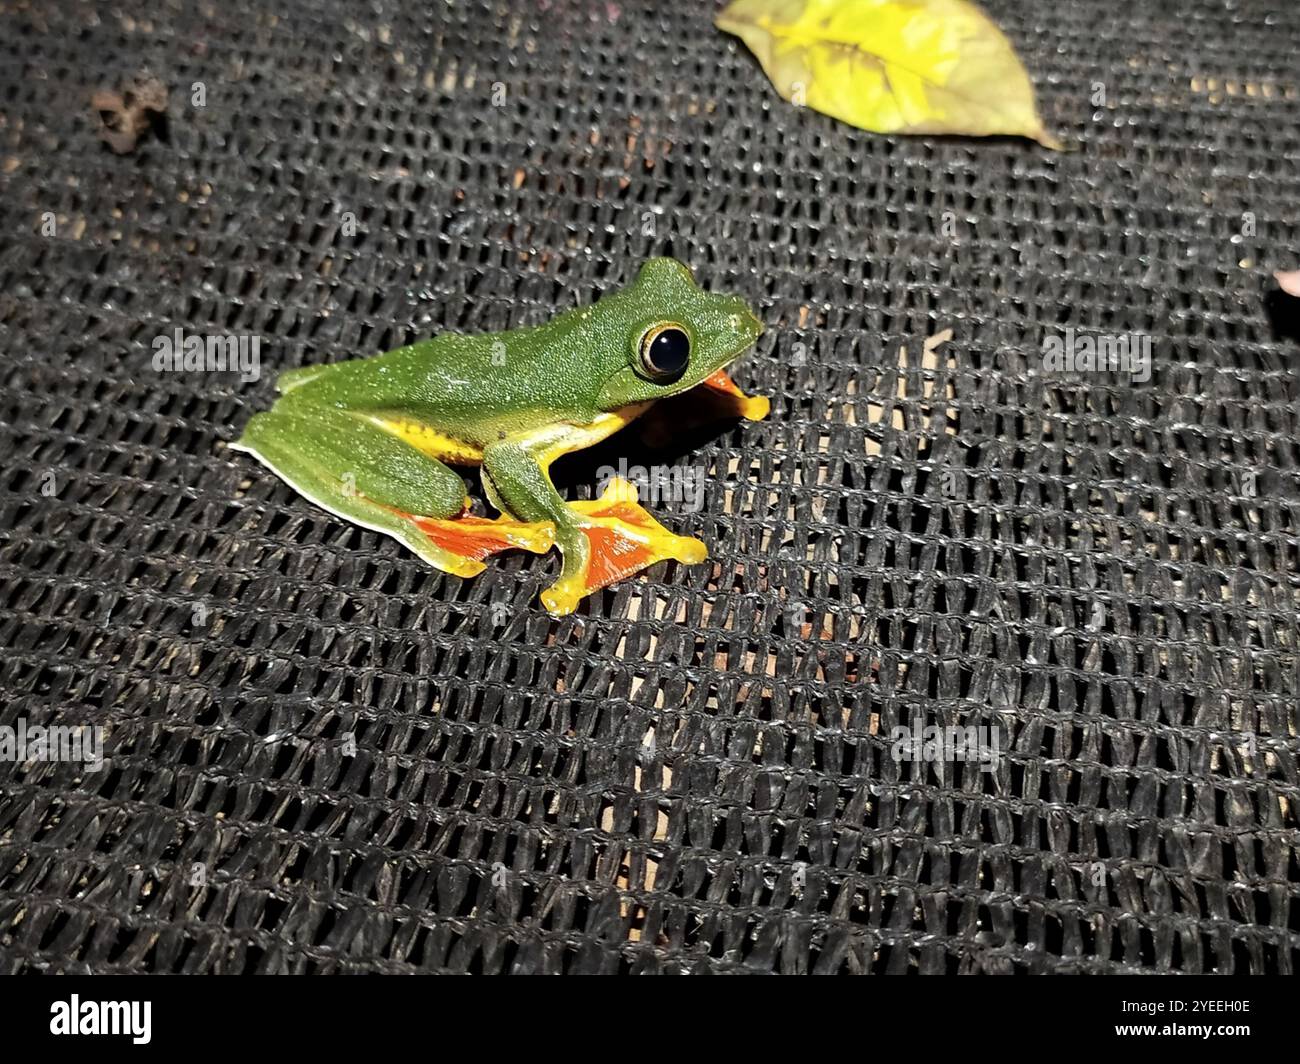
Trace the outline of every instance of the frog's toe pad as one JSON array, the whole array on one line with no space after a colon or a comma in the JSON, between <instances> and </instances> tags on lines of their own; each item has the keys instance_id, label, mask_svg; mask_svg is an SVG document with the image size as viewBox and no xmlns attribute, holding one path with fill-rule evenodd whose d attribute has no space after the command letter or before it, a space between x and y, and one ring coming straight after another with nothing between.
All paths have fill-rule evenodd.
<instances>
[{"instance_id":1,"label":"frog's toe pad","mask_svg":"<svg viewBox=\"0 0 1300 1064\"><path fill-rule=\"evenodd\" d=\"M615 478L600 499L569 504L585 518L580 530L589 543L589 557L585 572L579 576L563 578L541 595L543 604L553 614L571 613L583 597L628 577L662 560L674 559L690 565L707 559L707 547L701 540L672 534L636 501L636 488L626 480Z\"/></svg>"}]
</instances>

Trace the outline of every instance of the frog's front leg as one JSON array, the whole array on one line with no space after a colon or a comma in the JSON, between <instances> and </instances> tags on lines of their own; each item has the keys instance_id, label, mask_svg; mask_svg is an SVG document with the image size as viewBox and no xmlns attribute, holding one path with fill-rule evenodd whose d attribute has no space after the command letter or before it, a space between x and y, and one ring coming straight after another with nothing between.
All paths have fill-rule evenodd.
<instances>
[{"instance_id":1,"label":"frog's front leg","mask_svg":"<svg viewBox=\"0 0 1300 1064\"><path fill-rule=\"evenodd\" d=\"M571 613L583 597L629 576L661 560L672 558L692 565L707 558L707 548L700 540L671 534L637 503L635 488L625 480L616 479L598 501L566 503L550 481L549 467L557 457L588 445L610 430L558 425L510 436L484 449L483 480L486 491L496 507L524 522L551 522L555 528L555 543L564 555L560 579L540 596L544 607L555 616Z\"/></svg>"}]
</instances>

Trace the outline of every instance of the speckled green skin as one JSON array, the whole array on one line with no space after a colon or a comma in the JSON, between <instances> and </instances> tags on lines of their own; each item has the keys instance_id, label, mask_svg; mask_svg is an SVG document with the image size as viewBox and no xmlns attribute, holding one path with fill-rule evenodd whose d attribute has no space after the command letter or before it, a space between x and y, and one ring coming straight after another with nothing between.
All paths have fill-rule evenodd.
<instances>
[{"instance_id":1,"label":"speckled green skin","mask_svg":"<svg viewBox=\"0 0 1300 1064\"><path fill-rule=\"evenodd\" d=\"M479 448L514 433L554 423L589 424L599 415L635 402L656 399L687 390L729 362L754 341L761 327L741 298L706 294L696 286L687 268L670 258L648 261L633 284L592 306L573 309L540 326L472 336L448 334L368 359L292 371L279 378L285 404L307 403L352 411L398 412ZM692 360L686 376L670 386L656 384L637 374L636 343L649 326L667 320L679 322L692 334Z\"/></svg>"},{"instance_id":2,"label":"speckled green skin","mask_svg":"<svg viewBox=\"0 0 1300 1064\"><path fill-rule=\"evenodd\" d=\"M432 563L447 570L446 558L386 507L433 518L450 518L463 510L463 483L447 466L358 415L396 416L426 426L482 452L482 479L490 500L506 514L524 521L552 521L565 558L562 581L586 569L587 540L578 533L584 519L557 494L546 472L551 456L567 451L600 416L691 389L744 352L763 330L761 324L739 297L705 293L696 285L688 269L671 258L648 260L633 284L588 307L573 309L542 325L477 336L445 335L368 359L289 371L277 381L283 393L271 411L254 416L236 447L251 452L302 493L333 512L394 535ZM687 373L671 385L654 383L639 372L638 343L648 328L666 320L682 325L692 337Z\"/></svg>"}]
</instances>

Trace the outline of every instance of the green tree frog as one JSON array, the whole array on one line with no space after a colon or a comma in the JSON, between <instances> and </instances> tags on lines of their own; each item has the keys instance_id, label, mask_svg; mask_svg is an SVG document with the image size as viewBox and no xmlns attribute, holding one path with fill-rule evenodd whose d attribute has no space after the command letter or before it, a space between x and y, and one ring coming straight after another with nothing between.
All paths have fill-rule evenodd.
<instances>
[{"instance_id":1,"label":"green tree frog","mask_svg":"<svg viewBox=\"0 0 1300 1064\"><path fill-rule=\"evenodd\" d=\"M667 558L694 565L708 557L703 542L670 533L637 503L633 485L616 479L596 501L565 501L552 484L548 469L558 457L596 443L628 424L657 400L703 385L725 395L734 412L756 421L769 413L768 399L744 395L723 370L762 333L762 324L740 297L704 292L686 267L669 257L647 261L632 284L587 307L572 309L539 326L481 335L446 334L370 358L287 371L276 381L280 396L269 411L254 415L234 448L250 453L313 503L344 519L392 536L439 570L467 578L481 571L486 557L512 547L542 553L557 546L563 555L560 577L540 598L553 615L572 613L583 597ZM485 496L502 515L492 520L472 515L462 478L446 464L478 466Z\"/></svg>"}]
</instances>

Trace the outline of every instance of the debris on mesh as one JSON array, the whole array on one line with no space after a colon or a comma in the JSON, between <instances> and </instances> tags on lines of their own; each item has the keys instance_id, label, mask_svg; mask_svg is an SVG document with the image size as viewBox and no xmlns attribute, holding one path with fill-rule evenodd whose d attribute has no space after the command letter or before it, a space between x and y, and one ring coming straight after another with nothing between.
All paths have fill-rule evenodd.
<instances>
[{"instance_id":1,"label":"debris on mesh","mask_svg":"<svg viewBox=\"0 0 1300 1064\"><path fill-rule=\"evenodd\" d=\"M142 137L152 130L158 129L166 113L168 94L167 87L157 78L136 78L120 91L106 88L98 90L93 94L91 102L99 117L101 138L116 154L127 154L134 151Z\"/></svg>"}]
</instances>

